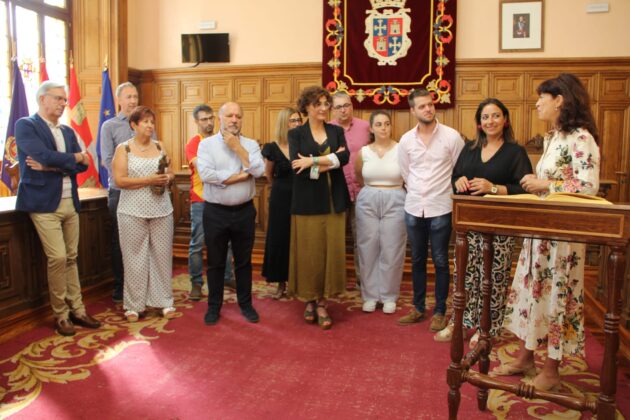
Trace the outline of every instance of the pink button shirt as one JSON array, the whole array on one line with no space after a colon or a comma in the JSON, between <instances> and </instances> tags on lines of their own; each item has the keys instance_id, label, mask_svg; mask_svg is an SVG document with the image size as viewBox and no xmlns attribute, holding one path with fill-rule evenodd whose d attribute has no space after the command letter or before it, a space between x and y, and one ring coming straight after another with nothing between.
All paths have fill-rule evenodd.
<instances>
[{"instance_id":1,"label":"pink button shirt","mask_svg":"<svg viewBox=\"0 0 630 420\"><path fill-rule=\"evenodd\" d=\"M403 135L400 140L398 157L402 176L406 184L407 194L404 208L407 213L417 217L436 217L452 212L452 193L451 180L453 169L464 144L462 137L456 130L437 122L428 146L424 144L417 132L417 126Z\"/></svg>"},{"instance_id":2,"label":"pink button shirt","mask_svg":"<svg viewBox=\"0 0 630 420\"><path fill-rule=\"evenodd\" d=\"M350 154L350 160L348 164L343 167L345 177L351 199L354 202L357 195L360 189L360 187L356 181L354 169L355 160L360 149L368 143L369 139L369 123L366 121L359 118L353 117L350 125L348 129L344 129L344 133ZM332 120L331 124L341 126L337 120Z\"/></svg>"}]
</instances>

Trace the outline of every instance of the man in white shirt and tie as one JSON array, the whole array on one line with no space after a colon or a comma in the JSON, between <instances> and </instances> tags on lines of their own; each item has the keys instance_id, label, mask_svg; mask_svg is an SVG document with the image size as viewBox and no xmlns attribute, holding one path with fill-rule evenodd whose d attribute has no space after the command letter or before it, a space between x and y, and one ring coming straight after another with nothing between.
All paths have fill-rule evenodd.
<instances>
[{"instance_id":1,"label":"man in white shirt and tie","mask_svg":"<svg viewBox=\"0 0 630 420\"><path fill-rule=\"evenodd\" d=\"M213 325L218 322L223 301L224 284L223 280L228 244L231 240L234 259L237 297L241 312L247 321L254 323L259 322L259 316L252 305L252 270L251 257L254 240L256 211L252 200L255 194L255 178L260 177L264 174L264 163L258 143L241 135L242 121L243 116L241 108L237 103L227 102L219 108L220 132L202 141L199 146L197 156L197 168L203 184L203 197L205 202L203 216L204 233L207 252L208 309L204 319L206 325Z\"/></svg>"},{"instance_id":2,"label":"man in white shirt and tie","mask_svg":"<svg viewBox=\"0 0 630 420\"><path fill-rule=\"evenodd\" d=\"M426 89L412 90L409 96L410 111L419 123L414 128L403 135L399 144L399 162L402 176L406 185L407 191L404 209L408 236L411 244L412 254L413 309L398 321L402 326L418 322L424 318L425 310L428 247L430 242L432 259L435 269L435 296L436 302L430 327L431 331L440 331L446 327L447 321L445 316L450 280L448 249L451 232L452 194L451 180L453 169L465 142L457 131L437 122L435 108L431 94Z\"/></svg>"}]
</instances>

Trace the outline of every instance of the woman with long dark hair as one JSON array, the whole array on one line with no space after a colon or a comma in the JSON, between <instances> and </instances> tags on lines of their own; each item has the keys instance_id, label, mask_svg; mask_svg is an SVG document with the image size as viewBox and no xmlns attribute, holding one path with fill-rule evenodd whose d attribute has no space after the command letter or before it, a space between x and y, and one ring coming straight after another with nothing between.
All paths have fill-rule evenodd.
<instances>
[{"instance_id":1,"label":"woman with long dark hair","mask_svg":"<svg viewBox=\"0 0 630 420\"><path fill-rule=\"evenodd\" d=\"M514 360L496 367L492 372L496 375L511 375L535 372L534 350L541 344L546 344L547 354L542 369L533 380L534 387L541 390L557 389L560 384L559 366L564 356L584 356L584 334L583 293L585 246L581 244L549 240L525 239L507 304L504 326L519 338L519 352ZM521 181L522 187L528 192L544 197L551 193L566 192L595 195L599 187L600 154L597 143L598 133L591 111L588 93L578 78L571 74L561 74L555 78L543 82L537 89L539 96L536 106L540 120L550 122L553 128L545 137L543 153L537 166L535 175L526 175Z\"/></svg>"},{"instance_id":2,"label":"woman with long dark hair","mask_svg":"<svg viewBox=\"0 0 630 420\"><path fill-rule=\"evenodd\" d=\"M459 156L452 177L453 187L455 194L482 195L486 194L499 195L520 194L525 193L519 182L526 175L532 173L532 166L524 148L517 143L514 136L508 108L499 99L489 98L479 104L475 116L477 127L476 140L467 143ZM470 231L467 236L468 242L468 261L465 276L465 286L467 297L463 323L466 328L477 330L470 341L471 348L477 343L482 310L481 284L484 276L483 269L483 253L482 234ZM496 336L500 330L505 310L505 301L510 275L514 237L496 235L493 241L494 253L492 267L491 323L490 336ZM452 321L445 329L433 336L436 341L447 341L451 339L454 325Z\"/></svg>"}]
</instances>

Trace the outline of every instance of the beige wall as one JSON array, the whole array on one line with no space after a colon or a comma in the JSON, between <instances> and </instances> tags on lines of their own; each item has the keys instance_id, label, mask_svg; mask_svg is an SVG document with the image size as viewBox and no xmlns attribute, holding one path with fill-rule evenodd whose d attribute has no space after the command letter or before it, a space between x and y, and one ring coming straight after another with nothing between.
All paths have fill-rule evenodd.
<instances>
[{"instance_id":1,"label":"beige wall","mask_svg":"<svg viewBox=\"0 0 630 420\"><path fill-rule=\"evenodd\" d=\"M231 64L261 64L317 62L321 60L321 48L323 4L321 0L302 0L286 3L272 0L128 0L129 67L140 69L158 69L190 66L181 63L180 34L203 32L198 29L199 22L207 20L217 20L217 29L209 32L229 32L231 40ZM498 53L499 0L458 0L457 43L457 58L572 57L597 57L630 56L630 27L626 19L630 16L630 0L600 0L609 2L610 12L601 14L586 14L585 5L596 0L545 0L545 52L511 53ZM281 9L280 4L291 4L289 8Z\"/></svg>"}]
</instances>

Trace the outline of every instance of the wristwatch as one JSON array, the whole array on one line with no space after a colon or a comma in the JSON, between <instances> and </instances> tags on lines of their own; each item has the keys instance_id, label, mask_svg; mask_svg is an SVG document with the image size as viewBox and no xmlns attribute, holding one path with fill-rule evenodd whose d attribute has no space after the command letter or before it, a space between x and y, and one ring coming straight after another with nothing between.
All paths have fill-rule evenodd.
<instances>
[{"instance_id":1,"label":"wristwatch","mask_svg":"<svg viewBox=\"0 0 630 420\"><path fill-rule=\"evenodd\" d=\"M491 194L496 195L498 192L498 186L496 184L492 184L491 191L490 189L491 193Z\"/></svg>"}]
</instances>

